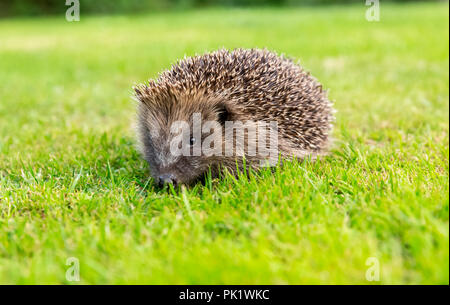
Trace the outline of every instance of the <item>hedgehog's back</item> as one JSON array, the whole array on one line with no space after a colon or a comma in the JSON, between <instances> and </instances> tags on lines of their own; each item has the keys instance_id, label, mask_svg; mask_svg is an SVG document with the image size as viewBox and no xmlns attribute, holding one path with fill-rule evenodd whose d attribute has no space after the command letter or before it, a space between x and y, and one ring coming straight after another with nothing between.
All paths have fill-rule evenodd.
<instances>
[{"instance_id":1,"label":"hedgehog's back","mask_svg":"<svg viewBox=\"0 0 450 305\"><path fill-rule=\"evenodd\" d=\"M302 151L320 152L326 147L333 117L331 104L318 81L291 60L267 50L255 49L238 49L231 51L222 49L214 52L198 56L186 58L174 64L171 68L160 74L157 83L162 86L175 87L188 91L200 91L211 94L221 93L225 101L240 117L233 117L241 121L250 120L277 121L279 129L280 136L295 147Z\"/></svg>"}]
</instances>

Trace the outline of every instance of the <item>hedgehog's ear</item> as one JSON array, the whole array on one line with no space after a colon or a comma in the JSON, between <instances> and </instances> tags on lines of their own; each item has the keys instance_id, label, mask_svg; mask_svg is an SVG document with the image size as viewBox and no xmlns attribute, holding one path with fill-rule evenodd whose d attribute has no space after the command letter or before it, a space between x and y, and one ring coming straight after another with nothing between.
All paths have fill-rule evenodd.
<instances>
[{"instance_id":1,"label":"hedgehog's ear","mask_svg":"<svg viewBox=\"0 0 450 305\"><path fill-rule=\"evenodd\" d=\"M226 121L230 121L231 119L230 113L228 109L225 104L221 103L217 106L218 121L222 126L224 126Z\"/></svg>"}]
</instances>

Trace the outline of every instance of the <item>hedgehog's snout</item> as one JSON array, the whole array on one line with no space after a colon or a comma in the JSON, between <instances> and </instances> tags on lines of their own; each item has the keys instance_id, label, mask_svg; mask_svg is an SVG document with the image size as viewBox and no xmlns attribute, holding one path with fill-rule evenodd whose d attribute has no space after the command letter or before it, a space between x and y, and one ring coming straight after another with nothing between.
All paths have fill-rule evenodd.
<instances>
[{"instance_id":1,"label":"hedgehog's snout","mask_svg":"<svg viewBox=\"0 0 450 305\"><path fill-rule=\"evenodd\" d=\"M158 183L160 187L163 187L164 185L171 184L175 187L178 185L178 179L175 175L171 173L169 173L165 174L159 175L158 179Z\"/></svg>"}]
</instances>

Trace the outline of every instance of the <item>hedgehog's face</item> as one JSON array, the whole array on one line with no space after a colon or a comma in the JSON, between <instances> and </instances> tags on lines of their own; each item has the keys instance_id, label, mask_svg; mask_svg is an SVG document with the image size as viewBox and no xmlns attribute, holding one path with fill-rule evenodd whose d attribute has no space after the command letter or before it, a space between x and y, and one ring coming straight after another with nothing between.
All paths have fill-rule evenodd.
<instances>
[{"instance_id":1,"label":"hedgehog's face","mask_svg":"<svg viewBox=\"0 0 450 305\"><path fill-rule=\"evenodd\" d=\"M139 117L139 131L143 154L149 165L151 174L155 181L161 186L167 183L171 183L175 186L181 184L188 184L203 176L217 161L216 149L222 149L222 125L227 114L223 108L208 103L195 105L174 103L174 104L153 105L141 104L138 109Z\"/></svg>"}]
</instances>

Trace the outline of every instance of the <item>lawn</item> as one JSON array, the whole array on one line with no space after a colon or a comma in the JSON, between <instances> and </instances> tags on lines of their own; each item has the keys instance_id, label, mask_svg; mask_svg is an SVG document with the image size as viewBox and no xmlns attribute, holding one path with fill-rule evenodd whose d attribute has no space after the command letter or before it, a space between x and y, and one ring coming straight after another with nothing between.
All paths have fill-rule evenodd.
<instances>
[{"instance_id":1,"label":"lawn","mask_svg":"<svg viewBox=\"0 0 450 305\"><path fill-rule=\"evenodd\" d=\"M81 22L66 22L63 17L0 19L0 284L54 283L113 284L120 283L181 284L449 284L449 6L445 3L390 5L381 3L381 22L366 22L364 5L300 8L216 9L182 12L152 13L134 16L84 16L81 10ZM296 58L324 84L338 111L334 132L335 142L330 154L316 162L291 162L270 171L209 181L173 191L160 190L148 178L147 167L137 152L134 130L135 110L131 87L156 75L180 57L213 50L221 47L265 47ZM75 258L80 264L80 282L72 282L66 275L68 258ZM379 264L379 281L368 281L365 276L373 261Z\"/></svg>"}]
</instances>

